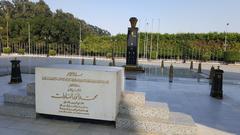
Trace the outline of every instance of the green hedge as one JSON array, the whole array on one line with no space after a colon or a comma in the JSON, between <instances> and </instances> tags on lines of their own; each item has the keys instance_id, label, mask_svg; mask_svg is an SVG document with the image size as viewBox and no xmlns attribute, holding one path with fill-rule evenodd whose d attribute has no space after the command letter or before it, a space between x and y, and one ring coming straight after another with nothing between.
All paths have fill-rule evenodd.
<instances>
[{"instance_id":1,"label":"green hedge","mask_svg":"<svg viewBox=\"0 0 240 135\"><path fill-rule=\"evenodd\" d=\"M224 52L224 60L225 62L232 63L240 61L240 52L236 51L228 51Z\"/></svg>"},{"instance_id":2,"label":"green hedge","mask_svg":"<svg viewBox=\"0 0 240 135\"><path fill-rule=\"evenodd\" d=\"M152 51L151 54L151 59L156 59L157 52L156 51Z\"/></svg>"},{"instance_id":3,"label":"green hedge","mask_svg":"<svg viewBox=\"0 0 240 135\"><path fill-rule=\"evenodd\" d=\"M19 49L18 52L18 54L23 55L25 54L25 49Z\"/></svg>"},{"instance_id":4,"label":"green hedge","mask_svg":"<svg viewBox=\"0 0 240 135\"><path fill-rule=\"evenodd\" d=\"M50 50L49 51L49 56L56 56L56 51L52 49Z\"/></svg>"},{"instance_id":5,"label":"green hedge","mask_svg":"<svg viewBox=\"0 0 240 135\"><path fill-rule=\"evenodd\" d=\"M211 53L209 52L204 52L202 55L202 60L205 62L210 60L211 58Z\"/></svg>"},{"instance_id":6,"label":"green hedge","mask_svg":"<svg viewBox=\"0 0 240 135\"><path fill-rule=\"evenodd\" d=\"M12 53L11 52L11 48L9 47L4 47L3 49L3 53L8 54Z\"/></svg>"},{"instance_id":7,"label":"green hedge","mask_svg":"<svg viewBox=\"0 0 240 135\"><path fill-rule=\"evenodd\" d=\"M112 57L112 53L107 53L106 56L106 58L111 58Z\"/></svg>"}]
</instances>

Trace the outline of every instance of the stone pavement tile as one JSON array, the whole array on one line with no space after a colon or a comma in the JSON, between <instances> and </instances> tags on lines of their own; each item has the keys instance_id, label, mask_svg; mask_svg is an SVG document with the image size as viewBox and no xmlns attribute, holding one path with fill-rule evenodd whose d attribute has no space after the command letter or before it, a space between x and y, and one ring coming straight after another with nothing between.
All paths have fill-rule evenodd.
<instances>
[{"instance_id":1,"label":"stone pavement tile","mask_svg":"<svg viewBox=\"0 0 240 135\"><path fill-rule=\"evenodd\" d=\"M0 116L0 127L3 128L9 127L9 125L11 125L15 123L15 121L4 118L1 118Z\"/></svg>"},{"instance_id":2,"label":"stone pavement tile","mask_svg":"<svg viewBox=\"0 0 240 135\"><path fill-rule=\"evenodd\" d=\"M27 135L57 135L59 134L50 133L36 132L37 131L32 132L34 131L30 131L30 133L29 131ZM70 133L69 135L71 135ZM67 135L67 134L66 133L66 135Z\"/></svg>"},{"instance_id":3,"label":"stone pavement tile","mask_svg":"<svg viewBox=\"0 0 240 135\"><path fill-rule=\"evenodd\" d=\"M49 120L49 124L48 122L49 126L61 128L72 128L76 129L80 127L79 126L82 124L80 122L76 122L63 120Z\"/></svg>"},{"instance_id":4,"label":"stone pavement tile","mask_svg":"<svg viewBox=\"0 0 240 135\"><path fill-rule=\"evenodd\" d=\"M215 128L200 124L197 124L198 130L198 135L237 135L234 133L228 132L220 130Z\"/></svg>"},{"instance_id":5,"label":"stone pavement tile","mask_svg":"<svg viewBox=\"0 0 240 135\"><path fill-rule=\"evenodd\" d=\"M43 118L39 118L35 119L32 123L34 124L43 125L50 125L50 123L54 122L54 120Z\"/></svg>"},{"instance_id":6,"label":"stone pavement tile","mask_svg":"<svg viewBox=\"0 0 240 135\"><path fill-rule=\"evenodd\" d=\"M89 135L110 135L112 130L116 129L112 126L107 126L96 124L92 124L77 122L72 122L60 120L49 120L43 119L31 121L25 120L23 118L23 122L19 121L9 126L10 129L19 129L24 130L29 132L29 135L54 135Z\"/></svg>"},{"instance_id":7,"label":"stone pavement tile","mask_svg":"<svg viewBox=\"0 0 240 135\"><path fill-rule=\"evenodd\" d=\"M3 96L0 96L0 103L3 103L4 99Z\"/></svg>"},{"instance_id":8,"label":"stone pavement tile","mask_svg":"<svg viewBox=\"0 0 240 135\"><path fill-rule=\"evenodd\" d=\"M93 129L95 128L88 128L84 129L78 129L74 130L72 134L70 135L111 135L111 131L110 130L108 131L107 129L99 131L95 130Z\"/></svg>"},{"instance_id":9,"label":"stone pavement tile","mask_svg":"<svg viewBox=\"0 0 240 135\"><path fill-rule=\"evenodd\" d=\"M74 131L71 135L110 135L110 134L99 132L93 131L89 128L90 129L78 129Z\"/></svg>"},{"instance_id":10,"label":"stone pavement tile","mask_svg":"<svg viewBox=\"0 0 240 135\"><path fill-rule=\"evenodd\" d=\"M0 135L28 135L29 132L25 130L14 129L4 128L0 128Z\"/></svg>"},{"instance_id":11,"label":"stone pavement tile","mask_svg":"<svg viewBox=\"0 0 240 135\"><path fill-rule=\"evenodd\" d=\"M14 129L25 130L29 132L36 132L44 134L51 134L57 131L59 127L50 126L48 125L34 124L32 120L30 120L22 119L22 121L20 120L21 121L16 121L16 122L8 126L9 129Z\"/></svg>"},{"instance_id":12,"label":"stone pavement tile","mask_svg":"<svg viewBox=\"0 0 240 135\"><path fill-rule=\"evenodd\" d=\"M226 120L221 121L223 120L221 120L217 122L216 127L217 128L222 130L227 131L238 134L240 134L239 130L240 132L239 125L239 119L240 121L239 117L237 120L230 119Z\"/></svg>"},{"instance_id":13,"label":"stone pavement tile","mask_svg":"<svg viewBox=\"0 0 240 135\"><path fill-rule=\"evenodd\" d=\"M115 128L114 125L105 125L97 124L85 123L81 123L81 126L80 124L79 129L87 129L88 128L93 130L97 132L107 131L111 131L116 129Z\"/></svg>"},{"instance_id":14,"label":"stone pavement tile","mask_svg":"<svg viewBox=\"0 0 240 135\"><path fill-rule=\"evenodd\" d=\"M51 133L54 133L54 135L71 135L75 134L78 128L74 127L70 128L72 127L67 128L65 127L57 127L59 128L55 128L57 129ZM90 129L89 131L91 131Z\"/></svg>"}]
</instances>

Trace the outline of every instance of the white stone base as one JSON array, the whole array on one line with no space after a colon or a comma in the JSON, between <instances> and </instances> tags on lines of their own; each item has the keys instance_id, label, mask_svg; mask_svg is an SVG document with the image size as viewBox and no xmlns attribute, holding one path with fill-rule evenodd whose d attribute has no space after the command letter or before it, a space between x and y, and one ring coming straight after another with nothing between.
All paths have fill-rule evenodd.
<instances>
[{"instance_id":1,"label":"white stone base","mask_svg":"<svg viewBox=\"0 0 240 135\"><path fill-rule=\"evenodd\" d=\"M197 133L197 127L191 117L185 114L173 112L169 112L168 104L164 103L154 102L143 101L143 98L145 101L145 97L143 97L143 93L138 94L140 93L125 92L122 96L123 96L123 100L120 105L120 111L116 121L116 128L122 129L126 129L131 132L131 131L140 133L144 134L161 135L196 135Z\"/></svg>"},{"instance_id":2,"label":"white stone base","mask_svg":"<svg viewBox=\"0 0 240 135\"><path fill-rule=\"evenodd\" d=\"M169 109L167 104L166 103L154 102L147 102L143 105L133 105L125 103L121 103L120 106L119 113L131 116L136 116L148 118L153 119L157 118L158 119L163 119L168 120L169 118Z\"/></svg>"},{"instance_id":3,"label":"white stone base","mask_svg":"<svg viewBox=\"0 0 240 135\"><path fill-rule=\"evenodd\" d=\"M121 102L125 104L131 105L135 106L133 105L145 105L145 93L141 92L123 91L125 92L122 92L122 97Z\"/></svg>"}]
</instances>

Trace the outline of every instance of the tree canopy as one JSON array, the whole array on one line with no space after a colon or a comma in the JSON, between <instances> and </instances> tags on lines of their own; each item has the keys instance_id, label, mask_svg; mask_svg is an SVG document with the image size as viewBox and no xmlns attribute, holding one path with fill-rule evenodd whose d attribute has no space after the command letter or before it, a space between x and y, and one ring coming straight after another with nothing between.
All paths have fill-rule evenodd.
<instances>
[{"instance_id":1,"label":"tree canopy","mask_svg":"<svg viewBox=\"0 0 240 135\"><path fill-rule=\"evenodd\" d=\"M54 12L52 12L47 4L43 0L39 0L39 2L32 2L28 0L13 0L11 2L4 0L0 1L0 36L1 34L0 40L6 43L7 33L7 21L9 24L8 30L9 38L9 42L13 43L26 42L28 41L28 24L30 24L32 41L35 42L45 42L54 43L75 44L79 44L80 26L81 28L81 33L83 41L87 36L93 35L94 36L110 36L109 32L98 27L88 24L83 20L81 20L75 17L70 13L66 13L59 9Z\"/></svg>"}]
</instances>

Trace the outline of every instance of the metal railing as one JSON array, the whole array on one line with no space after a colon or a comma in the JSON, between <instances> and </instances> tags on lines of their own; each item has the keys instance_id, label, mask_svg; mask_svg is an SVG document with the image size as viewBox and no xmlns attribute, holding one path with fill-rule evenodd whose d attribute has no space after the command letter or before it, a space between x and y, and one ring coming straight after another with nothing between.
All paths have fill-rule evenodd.
<instances>
[{"instance_id":1,"label":"metal railing","mask_svg":"<svg viewBox=\"0 0 240 135\"><path fill-rule=\"evenodd\" d=\"M118 46L115 46L111 49L106 50L105 48L99 49L100 48L96 49L90 48L92 49L87 49L79 47L79 45L67 44L58 44L36 43L31 43L30 49L28 43L23 43L9 44L7 47L7 44L1 44L0 42L0 54L3 55L30 55L47 56L51 55L52 56L75 57L103 57L108 58L112 57L112 55L117 58L120 58L125 59L127 50L126 46L122 47ZM203 55L205 51L205 50L201 49L197 49L177 48L179 49L174 48L170 49L162 48L160 46L157 51L152 51L143 49L139 49L138 56L139 60L156 60L160 59L169 60L203 60ZM211 50L211 52L210 56L208 56L207 60L214 61L222 61L223 59L223 52L222 52L218 50ZM49 54L50 50L54 50L54 54ZM7 51L6 48L10 48Z\"/></svg>"}]
</instances>

